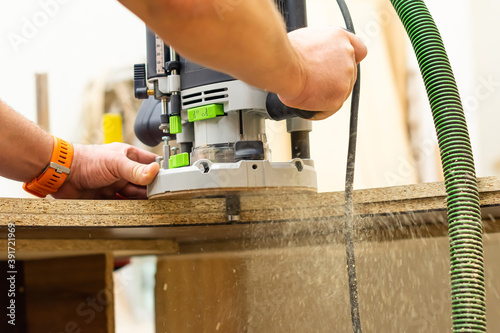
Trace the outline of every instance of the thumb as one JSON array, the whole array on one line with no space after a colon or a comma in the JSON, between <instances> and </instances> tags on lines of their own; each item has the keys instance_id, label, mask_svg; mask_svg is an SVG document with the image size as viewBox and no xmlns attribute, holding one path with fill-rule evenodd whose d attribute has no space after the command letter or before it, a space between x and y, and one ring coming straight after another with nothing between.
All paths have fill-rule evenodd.
<instances>
[{"instance_id":1,"label":"thumb","mask_svg":"<svg viewBox=\"0 0 500 333\"><path fill-rule=\"evenodd\" d=\"M159 171L159 163L153 162L147 165L136 162L129 159L124 156L125 161L120 161L118 169L118 177L131 183L138 185L147 185L151 183Z\"/></svg>"}]
</instances>

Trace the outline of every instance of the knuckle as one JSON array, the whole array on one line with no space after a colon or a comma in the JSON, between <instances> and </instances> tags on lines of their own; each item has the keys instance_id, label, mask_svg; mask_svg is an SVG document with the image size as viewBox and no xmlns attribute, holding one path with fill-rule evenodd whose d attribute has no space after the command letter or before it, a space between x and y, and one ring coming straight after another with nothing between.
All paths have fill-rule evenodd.
<instances>
[{"instance_id":1,"label":"knuckle","mask_svg":"<svg viewBox=\"0 0 500 333\"><path fill-rule=\"evenodd\" d=\"M123 153L127 156L131 153L132 149L130 146L124 146L123 149Z\"/></svg>"},{"instance_id":2,"label":"knuckle","mask_svg":"<svg viewBox=\"0 0 500 333\"><path fill-rule=\"evenodd\" d=\"M135 162L132 168L132 175L134 176L139 175L140 167L142 165L140 165L136 163Z\"/></svg>"},{"instance_id":3,"label":"knuckle","mask_svg":"<svg viewBox=\"0 0 500 333\"><path fill-rule=\"evenodd\" d=\"M137 159L137 153L136 148L130 145L125 145L123 149L123 153L126 157L130 159L135 160Z\"/></svg>"},{"instance_id":4,"label":"knuckle","mask_svg":"<svg viewBox=\"0 0 500 333\"><path fill-rule=\"evenodd\" d=\"M339 97L336 101L336 103L333 109L334 111L338 111L342 106L344 103L346 101L340 98Z\"/></svg>"}]
</instances>

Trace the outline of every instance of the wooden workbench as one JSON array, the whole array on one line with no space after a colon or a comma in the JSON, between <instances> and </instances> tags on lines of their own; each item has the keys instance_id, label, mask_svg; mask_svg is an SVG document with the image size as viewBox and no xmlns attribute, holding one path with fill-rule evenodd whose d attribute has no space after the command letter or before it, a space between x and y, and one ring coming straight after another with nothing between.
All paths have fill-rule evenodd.
<instances>
[{"instance_id":1,"label":"wooden workbench","mask_svg":"<svg viewBox=\"0 0 500 333\"><path fill-rule=\"evenodd\" d=\"M7 249L7 223L16 223L16 257L22 270L19 297L21 308L18 318L28 332L64 332L79 329L83 332L114 332L112 271L115 258L149 254L158 255L156 298L156 332L349 332L350 325L343 239L343 192L312 194L287 194L272 192L240 197L241 211L238 222L227 220L225 197L184 200L119 201L17 199L0 199L0 248ZM440 183L415 185L355 191L356 249L362 320L367 331L402 332L445 331L450 327L448 259L444 185ZM500 256L500 240L496 218L500 217L500 178L490 177L479 180L482 211L485 227L485 245L489 329L500 330ZM88 297L103 299L104 308L89 322L75 311ZM0 253L6 259L6 250Z\"/></svg>"}]
</instances>

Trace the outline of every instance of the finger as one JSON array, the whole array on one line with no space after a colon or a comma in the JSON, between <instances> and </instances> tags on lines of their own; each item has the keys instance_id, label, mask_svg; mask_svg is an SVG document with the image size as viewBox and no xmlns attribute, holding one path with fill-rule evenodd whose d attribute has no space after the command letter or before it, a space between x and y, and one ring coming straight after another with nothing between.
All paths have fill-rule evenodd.
<instances>
[{"instance_id":1,"label":"finger","mask_svg":"<svg viewBox=\"0 0 500 333\"><path fill-rule=\"evenodd\" d=\"M125 154L128 158L140 163L144 164L148 164L155 161L157 155L151 152L144 150L138 148L133 146L128 146L125 152Z\"/></svg>"},{"instance_id":2,"label":"finger","mask_svg":"<svg viewBox=\"0 0 500 333\"><path fill-rule=\"evenodd\" d=\"M147 185L152 182L159 170L159 165L155 162L148 164L142 164L134 161L130 159L123 155L120 155L120 159L112 161L113 165L109 166L109 170L115 170L115 174L114 176L131 183L139 185Z\"/></svg>"},{"instance_id":3,"label":"finger","mask_svg":"<svg viewBox=\"0 0 500 333\"><path fill-rule=\"evenodd\" d=\"M338 111L322 111L320 112L316 112L316 114L310 119L313 120L322 120L327 118L336 113Z\"/></svg>"},{"instance_id":4,"label":"finger","mask_svg":"<svg viewBox=\"0 0 500 333\"><path fill-rule=\"evenodd\" d=\"M357 73L358 67L354 64L354 67L348 90L347 91L342 104L344 104L352 93L354 85L355 85L357 78ZM337 110L333 110L323 111L316 112L316 114L310 119L313 120L322 120L327 118L331 116L341 109ZM353 63L354 63L354 59L353 58Z\"/></svg>"},{"instance_id":5,"label":"finger","mask_svg":"<svg viewBox=\"0 0 500 333\"><path fill-rule=\"evenodd\" d=\"M357 36L351 32L347 32L350 42L354 49L356 64L359 64L366 56L368 51L366 46L362 40Z\"/></svg>"},{"instance_id":6,"label":"finger","mask_svg":"<svg viewBox=\"0 0 500 333\"><path fill-rule=\"evenodd\" d=\"M331 116L337 112L339 110L330 110L328 111L322 111L316 112L316 114L310 119L313 120L322 120L327 118ZM356 83L357 77L357 67L355 64L352 79L351 77L350 87L347 92L345 97L344 98L344 102L351 96L354 85Z\"/></svg>"},{"instance_id":7,"label":"finger","mask_svg":"<svg viewBox=\"0 0 500 333\"><path fill-rule=\"evenodd\" d=\"M151 152L144 150L138 148L131 145L122 143L115 142L101 146L106 148L115 152L121 153L128 158L140 163L144 164L148 164L156 160L157 155Z\"/></svg>"},{"instance_id":8,"label":"finger","mask_svg":"<svg viewBox=\"0 0 500 333\"><path fill-rule=\"evenodd\" d=\"M128 183L119 193L119 194L127 198L132 199L146 199L147 197L147 191L146 187Z\"/></svg>"}]
</instances>

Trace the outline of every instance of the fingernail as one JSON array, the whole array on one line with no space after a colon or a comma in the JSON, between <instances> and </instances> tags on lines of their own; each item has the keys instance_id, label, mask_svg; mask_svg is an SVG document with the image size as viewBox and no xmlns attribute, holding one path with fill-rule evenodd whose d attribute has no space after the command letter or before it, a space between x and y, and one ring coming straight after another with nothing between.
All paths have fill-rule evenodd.
<instances>
[{"instance_id":1,"label":"fingernail","mask_svg":"<svg viewBox=\"0 0 500 333\"><path fill-rule=\"evenodd\" d=\"M144 166L143 173L144 174L148 174L150 169L150 166L146 166L145 168Z\"/></svg>"}]
</instances>

